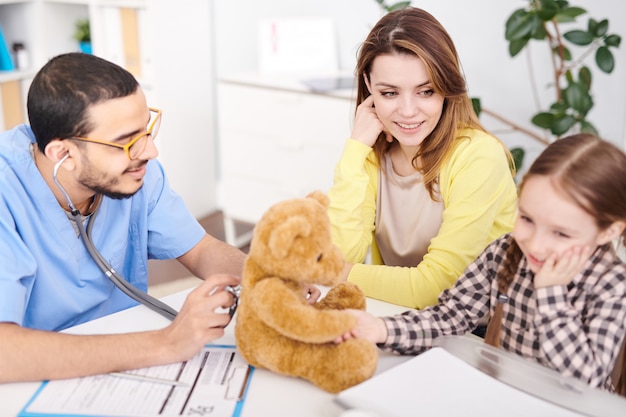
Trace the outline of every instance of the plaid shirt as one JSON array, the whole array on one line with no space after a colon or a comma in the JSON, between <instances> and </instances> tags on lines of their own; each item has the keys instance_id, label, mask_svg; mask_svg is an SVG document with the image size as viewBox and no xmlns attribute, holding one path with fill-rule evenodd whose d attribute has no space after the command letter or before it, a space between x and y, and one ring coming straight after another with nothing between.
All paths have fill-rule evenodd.
<instances>
[{"instance_id":1,"label":"plaid shirt","mask_svg":"<svg viewBox=\"0 0 626 417\"><path fill-rule=\"evenodd\" d=\"M626 331L626 265L617 258L610 243L597 249L580 273L567 285L535 289L533 283L534 274L528 267L527 260L523 257L507 294L509 298L503 308L501 343L504 349L534 360L567 376L572 376L586 382L592 386L612 389L610 377ZM475 328L481 317L493 313L498 295L496 274L512 238L509 233L491 243L468 268L452 289L441 292L438 305L421 310L411 310L396 316L383 318L388 329L388 339L378 347L404 354L417 354L431 347L434 339L439 336L464 333Z\"/></svg>"}]
</instances>

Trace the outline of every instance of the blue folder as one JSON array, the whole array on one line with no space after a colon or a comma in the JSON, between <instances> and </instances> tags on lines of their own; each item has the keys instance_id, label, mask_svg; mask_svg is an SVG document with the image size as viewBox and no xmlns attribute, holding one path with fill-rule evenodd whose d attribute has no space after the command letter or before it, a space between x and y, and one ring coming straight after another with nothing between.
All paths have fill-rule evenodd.
<instances>
[{"instance_id":1,"label":"blue folder","mask_svg":"<svg viewBox=\"0 0 626 417\"><path fill-rule=\"evenodd\" d=\"M15 69L13 61L8 47L3 33L2 27L0 25L0 70L5 71L10 71Z\"/></svg>"}]
</instances>

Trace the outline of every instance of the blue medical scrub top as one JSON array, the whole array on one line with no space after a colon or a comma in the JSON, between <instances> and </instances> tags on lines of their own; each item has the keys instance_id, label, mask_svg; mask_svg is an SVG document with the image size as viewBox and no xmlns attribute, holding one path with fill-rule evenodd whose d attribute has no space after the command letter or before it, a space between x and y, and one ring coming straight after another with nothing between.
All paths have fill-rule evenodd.
<instances>
[{"instance_id":1,"label":"blue medical scrub top","mask_svg":"<svg viewBox=\"0 0 626 417\"><path fill-rule=\"evenodd\" d=\"M0 321L17 323L25 327L46 330L61 330L138 304L118 289L101 271L92 259L70 221L36 167L29 146L36 141L29 126L22 125L0 135L0 267ZM148 283L148 259L171 259L183 255L200 241L206 232L187 209L179 196L170 189L162 167L158 161L153 160L148 163L143 187L132 198L121 200L103 198L93 225L92 236L95 245L112 267L132 284L145 291Z\"/></svg>"}]
</instances>

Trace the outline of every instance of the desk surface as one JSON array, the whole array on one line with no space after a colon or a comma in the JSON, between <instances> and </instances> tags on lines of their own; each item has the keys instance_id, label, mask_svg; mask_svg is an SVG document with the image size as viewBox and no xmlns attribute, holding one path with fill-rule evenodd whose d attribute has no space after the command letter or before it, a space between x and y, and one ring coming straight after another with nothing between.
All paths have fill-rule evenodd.
<instances>
[{"instance_id":1,"label":"desk surface","mask_svg":"<svg viewBox=\"0 0 626 417\"><path fill-rule=\"evenodd\" d=\"M269 415L276 417L286 416L313 417L337 417L342 410L333 401L334 395L328 393L303 380L280 375L261 369L256 369L250 385L246 401L242 413L242 417L262 416ZM170 322L142 305L68 329L67 333L80 334L89 334L120 333L156 329L166 326ZM16 416L40 385L40 382L28 383L0 384L0 416ZM406 310L406 308L374 300L368 299L367 310L376 315L386 315L395 314ZM377 374L411 358L380 352ZM162 299L175 308L180 308L189 290L185 290ZM234 322L226 328L225 335L213 343L235 345Z\"/></svg>"}]
</instances>

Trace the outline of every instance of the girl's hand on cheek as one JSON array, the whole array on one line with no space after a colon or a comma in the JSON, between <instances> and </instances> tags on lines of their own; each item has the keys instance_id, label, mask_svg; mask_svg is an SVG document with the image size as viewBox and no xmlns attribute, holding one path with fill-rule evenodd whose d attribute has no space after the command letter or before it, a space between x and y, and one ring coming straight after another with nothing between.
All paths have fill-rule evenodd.
<instances>
[{"instance_id":1,"label":"girl's hand on cheek","mask_svg":"<svg viewBox=\"0 0 626 417\"><path fill-rule=\"evenodd\" d=\"M563 253L560 257L554 253L549 256L544 263L540 271L535 275L534 284L536 288L541 288L550 286L565 285L569 284L578 273L581 272L583 267L589 258L592 252L592 248L587 246L583 248L579 247L574 247Z\"/></svg>"},{"instance_id":2,"label":"girl's hand on cheek","mask_svg":"<svg viewBox=\"0 0 626 417\"><path fill-rule=\"evenodd\" d=\"M357 108L354 125L351 136L351 138L360 142L372 148L380 133L383 131L384 127L377 115L375 108L373 107L374 101L372 95L369 95Z\"/></svg>"}]
</instances>

